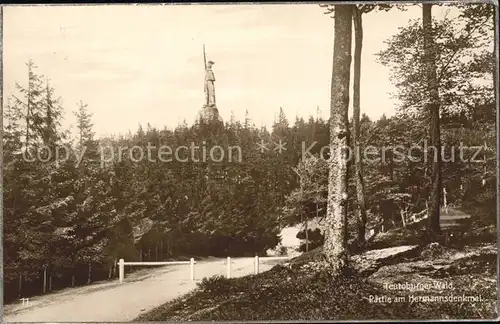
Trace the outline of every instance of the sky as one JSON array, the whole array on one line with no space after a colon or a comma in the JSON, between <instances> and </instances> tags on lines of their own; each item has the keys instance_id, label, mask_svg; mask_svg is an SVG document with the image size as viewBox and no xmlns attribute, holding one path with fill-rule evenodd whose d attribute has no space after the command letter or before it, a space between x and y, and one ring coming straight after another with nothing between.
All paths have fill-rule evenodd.
<instances>
[{"instance_id":1,"label":"sky","mask_svg":"<svg viewBox=\"0 0 500 324\"><path fill-rule=\"evenodd\" d=\"M35 6L4 6L3 56L4 64L4 98L15 92L14 82L27 85L27 69L25 63L31 58L38 67L38 72L49 78L65 109L63 126L74 129L75 122L73 113L81 99L93 115L94 130L98 136L123 133L137 130L138 124L173 128L185 119L191 125L204 102L204 72L202 47L205 43L207 59L214 61L215 85L218 109L223 119L228 122L232 113L236 119L243 120L247 109L252 120L257 126L272 125L281 106L291 123L297 116L307 117L316 115L318 106L322 116L328 119L329 113L334 33L333 20L316 4L276 5L153 5ZM383 114L392 115L397 104L389 95L397 89L390 83L390 70L377 62L374 54L386 48L384 42L412 19L421 18L421 7L415 6L403 12L394 9L389 12L374 12L363 16L364 36L362 60L361 110L375 120ZM444 15L444 9L435 7L432 14L436 17Z\"/></svg>"}]
</instances>

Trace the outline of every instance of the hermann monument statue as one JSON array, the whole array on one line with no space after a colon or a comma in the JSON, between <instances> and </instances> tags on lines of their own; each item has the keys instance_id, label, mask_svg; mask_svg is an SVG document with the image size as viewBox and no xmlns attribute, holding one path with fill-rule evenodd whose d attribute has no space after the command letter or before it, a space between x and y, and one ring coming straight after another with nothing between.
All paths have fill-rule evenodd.
<instances>
[{"instance_id":1,"label":"hermann monument statue","mask_svg":"<svg viewBox=\"0 0 500 324\"><path fill-rule=\"evenodd\" d=\"M212 67L214 63L213 61L208 61L207 64L205 72L205 84L204 88L205 92L205 106L208 107L215 107L216 105L215 94L215 86L214 84L215 80L215 76Z\"/></svg>"},{"instance_id":2,"label":"hermann monument statue","mask_svg":"<svg viewBox=\"0 0 500 324\"><path fill-rule=\"evenodd\" d=\"M198 115L198 120L201 119L206 123L209 123L214 121L223 122L222 118L219 114L216 104L215 89L215 76L212 67L215 63L210 60L207 63L205 53L205 48L203 45L203 52L205 67L204 91L205 95L205 101L202 109Z\"/></svg>"}]
</instances>

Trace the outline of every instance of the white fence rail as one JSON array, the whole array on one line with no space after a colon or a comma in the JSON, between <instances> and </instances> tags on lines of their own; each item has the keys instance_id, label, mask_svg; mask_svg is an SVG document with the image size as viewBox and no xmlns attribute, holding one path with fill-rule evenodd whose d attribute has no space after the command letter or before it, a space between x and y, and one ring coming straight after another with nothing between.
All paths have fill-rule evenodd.
<instances>
[{"instance_id":1,"label":"white fence rail","mask_svg":"<svg viewBox=\"0 0 500 324\"><path fill-rule=\"evenodd\" d=\"M192 257L189 261L177 261L155 262L125 262L124 259L120 259L118 263L119 269L119 283L123 283L125 273L124 271L124 267L125 265L134 266L146 266L153 265L151 266L172 265L178 265L189 264L190 266L190 279L194 281L194 264L196 263Z\"/></svg>"},{"instance_id":2,"label":"white fence rail","mask_svg":"<svg viewBox=\"0 0 500 324\"><path fill-rule=\"evenodd\" d=\"M125 275L125 266L153 266L176 265L190 265L190 280L195 280L195 273L194 266L196 263L192 257L189 261L177 261L155 262L125 262L123 258L118 261L119 271L119 282L123 283ZM289 256L263 257L255 256L254 259L254 274L259 274L259 264L261 260L281 260L293 258ZM231 260L231 257L227 257L225 264L226 264L226 277L231 278L232 267L231 266L234 261Z\"/></svg>"},{"instance_id":3,"label":"white fence rail","mask_svg":"<svg viewBox=\"0 0 500 324\"><path fill-rule=\"evenodd\" d=\"M281 260L290 259L293 257L289 256L285 256L267 257L263 257L255 256L254 259L254 274L258 274L259 273L259 269L260 259L269 260L269 261L274 260Z\"/></svg>"}]
</instances>

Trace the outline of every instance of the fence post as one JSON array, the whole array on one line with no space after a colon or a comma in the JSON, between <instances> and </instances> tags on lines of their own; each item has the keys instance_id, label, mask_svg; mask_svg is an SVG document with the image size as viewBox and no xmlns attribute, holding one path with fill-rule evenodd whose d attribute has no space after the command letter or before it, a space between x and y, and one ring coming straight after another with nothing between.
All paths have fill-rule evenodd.
<instances>
[{"instance_id":1,"label":"fence post","mask_svg":"<svg viewBox=\"0 0 500 324\"><path fill-rule=\"evenodd\" d=\"M259 272L259 257L257 254L254 259L254 274L258 274Z\"/></svg>"},{"instance_id":2,"label":"fence post","mask_svg":"<svg viewBox=\"0 0 500 324\"><path fill-rule=\"evenodd\" d=\"M122 283L124 279L124 259L120 259L119 262L119 282Z\"/></svg>"},{"instance_id":3,"label":"fence post","mask_svg":"<svg viewBox=\"0 0 500 324\"><path fill-rule=\"evenodd\" d=\"M231 278L231 258L229 257L227 257L227 278Z\"/></svg>"},{"instance_id":4,"label":"fence post","mask_svg":"<svg viewBox=\"0 0 500 324\"><path fill-rule=\"evenodd\" d=\"M190 258L190 278L193 282L194 280L194 258Z\"/></svg>"}]
</instances>

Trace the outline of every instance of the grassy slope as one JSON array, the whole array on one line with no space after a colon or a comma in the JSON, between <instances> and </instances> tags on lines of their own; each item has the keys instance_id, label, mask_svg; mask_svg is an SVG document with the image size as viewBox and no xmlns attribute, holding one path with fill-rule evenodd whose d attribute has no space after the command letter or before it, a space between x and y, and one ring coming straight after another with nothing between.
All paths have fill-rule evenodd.
<instances>
[{"instance_id":1,"label":"grassy slope","mask_svg":"<svg viewBox=\"0 0 500 324\"><path fill-rule=\"evenodd\" d=\"M168 303L140 316L137 321L196 320L263 320L390 319L417 319L492 318L496 317L496 253L477 253L484 245L475 244L461 249L449 248L426 248L420 256L410 259L403 259L394 264L383 266L376 272L368 277L353 272L333 280L321 266L323 257L319 249L294 259L285 266L278 265L269 271L258 275L232 279L214 278L207 280L194 292ZM370 303L369 295L385 296L432 295L450 295L482 295L483 302L426 302ZM421 292L399 291L390 291L383 288L383 283L432 283L434 280L450 284L454 287L440 291L436 290ZM389 236L374 245L396 246L402 243Z\"/></svg>"}]
</instances>

